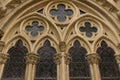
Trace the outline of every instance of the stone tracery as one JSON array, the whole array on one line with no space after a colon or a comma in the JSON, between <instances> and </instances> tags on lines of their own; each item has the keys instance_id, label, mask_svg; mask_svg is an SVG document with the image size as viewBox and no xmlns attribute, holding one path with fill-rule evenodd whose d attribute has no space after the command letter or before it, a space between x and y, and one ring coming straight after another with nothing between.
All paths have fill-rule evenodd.
<instances>
[{"instance_id":1,"label":"stone tracery","mask_svg":"<svg viewBox=\"0 0 120 80\"><path fill-rule=\"evenodd\" d=\"M89 63L89 65L94 64L94 67L97 68L99 58L98 54L97 56L93 54L93 55L90 53L94 53L93 46L95 46L94 39L97 43L97 39L103 35L104 34L101 34L104 28L106 29L104 30L110 38L111 40L113 39L110 34L113 32L107 30L106 27L107 26L102 25L105 24L104 21L107 23L109 23L104 20L104 18L100 17L95 19L96 16L92 17L93 15L97 15L98 17L98 14L94 12L92 14L92 8L91 10L85 9L81 3L85 4L84 3L84 2L75 0L71 1L57 0L59 1L52 1L49 3L50 2L46 0L46 3L45 3L40 6L37 5L36 10L33 10L33 12L30 12L30 10L26 11L28 10L24 11L25 13L20 17L21 21L18 20L18 24L16 22L16 25L14 27L18 26L17 27L21 26L19 24L22 23L21 28L14 28L9 31L10 30L5 30L6 28L4 30L8 32L8 35L6 32L5 32L5 36L3 34L3 37L5 38L1 38L2 40L6 40L6 42L8 42L7 40L8 38L4 37L7 35L13 36L17 36L16 35L13 35L12 31L17 30L17 34L18 35L23 36L27 38L31 47L30 48L31 51L35 52L34 49L35 49L37 44L40 41L40 45L39 43L40 47L43 43L41 40L42 39L44 40L49 37L44 37L46 36L50 36L51 39L49 40L53 40L55 39L56 43L62 42L59 45L53 44L59 48L56 48L58 53L57 52L56 57L54 56L55 61L57 66L57 79L60 80L69 80L69 76L68 75L66 76L62 75L60 69L63 73L65 69L69 69L69 64L71 61L71 55L68 54L68 52L66 52L66 48L69 47L68 44L71 41L72 37L76 38L75 36L79 37L87 43L82 45L83 46L84 46L88 43L90 43L90 51L86 57ZM25 16L30 13L34 13L32 14L34 15L27 17L32 17L28 22L29 23L28 25L26 20L25 23L24 23ZM36 56L36 59L32 61L31 60L26 63L34 63L32 64L33 70L37 60L36 60L38 56ZM80 15L79 12L82 9L80 8L84 8L86 13L87 14ZM36 13L36 12L38 9L39 6L42 11L42 13L43 15ZM28 76L32 76L32 78L27 78L24 80L33 80L34 75L25 75ZM91 76L92 80L101 80L92 76ZM88 15L83 18L85 18L85 20L80 19L85 15ZM45 22L41 23L42 19L46 19ZM87 16L93 14L91 17L91 19L88 17ZM32 23L32 22L37 21L37 23L33 24ZM117 35L112 34L112 36L117 37ZM97 20L100 18L103 19L103 22L101 20ZM99 74L98 72L97 74L93 76L98 76ZM66 78L59 78L62 76L62 77L64 76ZM34 17L36 16L37 14L39 18ZM86 22L89 22L89 25L86 24ZM97 24L97 22L102 24L101 25ZM47 26L47 24L49 24L53 24L48 26ZM116 34L115 30L112 31ZM33 1L34 4L37 1ZM107 4L110 1L106 1ZM48 3L48 4L46 7L45 4ZM114 29L110 27L109 27L109 29ZM93 74L92 71L93 70L91 70L91 74ZM67 70L65 74L68 74ZM16 4L18 5L19 4L15 2L15 4ZM101 28L100 26L104 26L104 27ZM81 5L77 6L75 6L79 4ZM57 29L52 29L55 27ZM53 36L57 34L57 38L56 36ZM13 7L16 7L14 4ZM37 36L38 37L33 37L33 36ZM113 38L115 39L117 40L117 38ZM59 32L60 34L56 33ZM5 48L3 51L6 50ZM111 8L114 9L114 7ZM113 42L116 43L118 43L117 42ZM29 58L30 57L26 58L29 59ZM117 56L116 59L118 59ZM111 5L110 3L109 6ZM78 25L77 23L78 20ZM26 35L23 34L25 33ZM59 35L59 40L58 38ZM52 51L47 51L50 52ZM33 73L35 72L34 70ZM86 2L88 1L84 1ZM41 7L42 5L42 9ZM18 17L16 18L18 19ZM22 18L23 16L24 18ZM40 21L39 19L40 17ZM80 20L80 24L79 22ZM46 25L46 21L47 23ZM32 25L30 25L31 23ZM52 33L52 37L51 35ZM94 61L95 59L95 63ZM3 62L2 64L4 64ZM93 68L89 68L91 69ZM35 14L34 12L35 11ZM26 26L27 25L27 28ZM10 35L9 33L10 32ZM43 33L44 32L46 33ZM68 35L69 34L71 35ZM11 38L12 40L12 37ZM49 47L49 44L48 45ZM6 49L6 46L5 47ZM88 50L88 47L87 48ZM1 51L2 53L2 50ZM33 57L32 58L33 60ZM26 71L27 73L27 70Z\"/></svg>"}]
</instances>

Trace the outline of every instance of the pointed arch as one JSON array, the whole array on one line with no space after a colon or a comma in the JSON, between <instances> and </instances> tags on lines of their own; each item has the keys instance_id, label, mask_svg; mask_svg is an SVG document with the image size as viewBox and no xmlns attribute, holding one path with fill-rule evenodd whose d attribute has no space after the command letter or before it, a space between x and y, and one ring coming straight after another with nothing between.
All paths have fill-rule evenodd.
<instances>
[{"instance_id":1,"label":"pointed arch","mask_svg":"<svg viewBox=\"0 0 120 80\"><path fill-rule=\"evenodd\" d=\"M86 48L88 52L90 52L92 51L90 43L84 38L83 37L79 35L76 35L70 38L66 41L67 47L67 51L68 51L70 47L73 46L74 43L73 42L77 40L82 43L85 48ZM90 53L88 53L88 54L89 54ZM72 44L72 45L71 45L71 44Z\"/></svg>"},{"instance_id":2,"label":"pointed arch","mask_svg":"<svg viewBox=\"0 0 120 80\"><path fill-rule=\"evenodd\" d=\"M103 41L105 41L115 52L115 54L118 54L118 52L117 48L118 50L117 46L118 42L113 41L109 38L105 36L102 36L100 37L94 41L93 46L95 47L92 48L94 53L95 51L96 53L97 48L100 47L100 43Z\"/></svg>"},{"instance_id":3,"label":"pointed arch","mask_svg":"<svg viewBox=\"0 0 120 80\"><path fill-rule=\"evenodd\" d=\"M89 80L90 78L90 73L88 64L85 59L86 53L87 55L87 50L83 47L81 45L79 41L77 40L75 40L72 47L68 50L70 51L68 51L71 56L72 60L69 66L70 76L70 80L78 79L82 79Z\"/></svg>"},{"instance_id":4,"label":"pointed arch","mask_svg":"<svg viewBox=\"0 0 120 80\"><path fill-rule=\"evenodd\" d=\"M102 19L102 18L99 17L89 13L90 14L84 14L80 16L71 22L68 26L65 32L65 35L63 36L65 40L65 37L67 37L69 33L69 32L73 27L74 25L75 29L76 33L79 34L78 31L78 29L76 25L75 24L78 22L86 19L95 21L101 23L102 25L99 26L101 29L100 33L98 34L103 35L103 31L104 27L106 27L108 28L108 31L109 29L113 36L114 34L115 37L117 42L118 41L119 43L119 36L116 32L116 30L120 30L118 29L112 26L115 26L113 25L107 21ZM97 20L98 21L96 21L96 20ZM106 26L104 26L104 25L105 25ZM110 37L111 37L111 36L110 35Z\"/></svg>"},{"instance_id":5,"label":"pointed arch","mask_svg":"<svg viewBox=\"0 0 120 80\"><path fill-rule=\"evenodd\" d=\"M56 49L55 48L51 46L51 44L49 40L45 40L45 41L42 47L37 50L39 51L37 51L40 56L40 60L36 66L36 70L35 79L43 79L56 80L57 72L57 66L54 62L54 57L56 53Z\"/></svg>"},{"instance_id":6,"label":"pointed arch","mask_svg":"<svg viewBox=\"0 0 120 80\"><path fill-rule=\"evenodd\" d=\"M8 52L10 58L8 59L6 64L5 65L2 78L4 80L4 79L7 80L20 79L24 79L25 75L25 70L26 66L24 58L27 52L28 52L27 48L23 45L23 43L21 39L19 39L14 46L9 49Z\"/></svg>"},{"instance_id":7,"label":"pointed arch","mask_svg":"<svg viewBox=\"0 0 120 80\"><path fill-rule=\"evenodd\" d=\"M38 49L43 46L44 42L47 40L49 40L51 42L51 46L56 48L57 51L58 49L57 53L59 50L58 46L59 42L57 39L50 35L45 35L43 36L36 41L33 47L33 49L36 53Z\"/></svg>"},{"instance_id":8,"label":"pointed arch","mask_svg":"<svg viewBox=\"0 0 120 80\"><path fill-rule=\"evenodd\" d=\"M6 45L3 50L4 51L8 51L8 48L9 50L12 46L16 45L15 44L19 39L22 40L23 44L28 50L29 51L31 51L31 47L32 49L30 41L25 37L20 35L17 35L13 37L6 41L5 45L6 43Z\"/></svg>"},{"instance_id":9,"label":"pointed arch","mask_svg":"<svg viewBox=\"0 0 120 80\"><path fill-rule=\"evenodd\" d=\"M109 79L115 80L119 80L120 79L119 74L120 76L120 71L116 60L114 54L115 56L115 51L109 46L108 45L104 40L102 40L100 46L101 47L98 47L96 52L97 52L101 59L100 64L99 62L99 67L101 75L101 79L104 80L106 79L111 80Z\"/></svg>"}]
</instances>

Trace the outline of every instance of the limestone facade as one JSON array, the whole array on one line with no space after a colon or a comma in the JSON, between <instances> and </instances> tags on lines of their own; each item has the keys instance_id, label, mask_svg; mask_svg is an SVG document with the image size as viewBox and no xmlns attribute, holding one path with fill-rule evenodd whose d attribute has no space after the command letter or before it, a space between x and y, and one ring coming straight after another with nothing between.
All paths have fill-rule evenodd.
<instances>
[{"instance_id":1,"label":"limestone facade","mask_svg":"<svg viewBox=\"0 0 120 80\"><path fill-rule=\"evenodd\" d=\"M55 48L57 52L54 57L54 62L56 63L57 67L57 80L70 80L69 71L69 65L72 60L72 58L70 54L69 55L69 50L73 45L75 40L78 40L85 49L87 50L87 54L85 58L89 65L90 66L91 80L101 80L101 75L99 69L99 65L100 57L97 53L97 48L99 48L102 41L105 40L109 47L111 47L115 52L115 58L119 66L120 62L120 4L119 6L120 0L0 0L0 79L2 79L2 75L4 70L4 67L6 62L9 58L8 50L15 45L15 44L20 38L23 42L23 44L28 50L28 52L25 57L26 63L25 80L34 80L35 74L35 67L40 58L40 57L37 52L38 49L41 48L46 40L50 40L51 46ZM90 31L89 31L85 29L86 25L89 25L90 29ZM32 27L34 26L33 22L35 22L37 26L35 30ZM61 15L60 12L64 12ZM61 6L63 10L61 10Z\"/></svg>"}]
</instances>

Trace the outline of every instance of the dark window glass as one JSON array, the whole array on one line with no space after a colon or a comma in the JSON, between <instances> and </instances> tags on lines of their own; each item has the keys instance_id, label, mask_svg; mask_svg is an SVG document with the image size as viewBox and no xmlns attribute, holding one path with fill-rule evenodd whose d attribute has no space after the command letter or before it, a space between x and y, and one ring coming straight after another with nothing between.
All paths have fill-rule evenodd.
<instances>
[{"instance_id":1,"label":"dark window glass","mask_svg":"<svg viewBox=\"0 0 120 80\"><path fill-rule=\"evenodd\" d=\"M81 46L81 45L77 39L74 43L73 48L72 46L69 50L69 52L72 58L72 60L69 67L70 67L70 80L92 80L90 79L89 68L87 61L86 63L85 57L87 52L85 48Z\"/></svg>"},{"instance_id":2,"label":"dark window glass","mask_svg":"<svg viewBox=\"0 0 120 80\"><path fill-rule=\"evenodd\" d=\"M5 65L3 73L2 80L24 80L25 72L26 65L25 64L24 58L26 53L28 52L26 47L24 47L22 41L20 40L18 40L15 45L16 46L12 46L14 47L10 48L8 52L10 57L7 61L7 63Z\"/></svg>"},{"instance_id":3,"label":"dark window glass","mask_svg":"<svg viewBox=\"0 0 120 80\"><path fill-rule=\"evenodd\" d=\"M56 74L57 69L56 68L56 64L54 62L54 56L56 52L55 48L53 48L48 40L46 40L43 46L44 47L41 47L38 51L38 52L40 56L40 60L36 66L36 75L35 80L56 80L56 76L57 72Z\"/></svg>"},{"instance_id":4,"label":"dark window glass","mask_svg":"<svg viewBox=\"0 0 120 80\"><path fill-rule=\"evenodd\" d=\"M66 16L72 16L73 14L73 13L72 9L66 9L66 6L63 4L58 4L57 7L57 9L52 9L50 12L51 15L53 16L57 16L57 20L60 22L62 22L66 21Z\"/></svg>"},{"instance_id":5,"label":"dark window glass","mask_svg":"<svg viewBox=\"0 0 120 80\"><path fill-rule=\"evenodd\" d=\"M44 26L40 25L38 21L34 21L33 20L32 25L27 25L25 29L26 31L30 32L33 37L34 35L34 37L38 35L38 32L40 32L44 31Z\"/></svg>"},{"instance_id":6,"label":"dark window glass","mask_svg":"<svg viewBox=\"0 0 120 80\"><path fill-rule=\"evenodd\" d=\"M81 32L85 32L87 37L92 37L94 32L95 34L97 32L97 28L94 26L92 26L90 22L85 22L83 27L82 25L79 29Z\"/></svg>"},{"instance_id":7,"label":"dark window glass","mask_svg":"<svg viewBox=\"0 0 120 80\"><path fill-rule=\"evenodd\" d=\"M99 64L100 71L102 79L103 80L120 80L120 74L118 66L114 56L115 52L114 51L111 47L109 47L105 41L102 41L101 44L101 48L100 46L97 50L97 52L101 58L101 60Z\"/></svg>"}]
</instances>

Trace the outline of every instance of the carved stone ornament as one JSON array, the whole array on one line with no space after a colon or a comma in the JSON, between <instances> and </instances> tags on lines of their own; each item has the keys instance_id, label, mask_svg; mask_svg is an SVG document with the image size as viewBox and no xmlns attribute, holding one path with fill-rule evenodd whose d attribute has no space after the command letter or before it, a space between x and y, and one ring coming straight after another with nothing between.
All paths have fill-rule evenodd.
<instances>
[{"instance_id":1,"label":"carved stone ornament","mask_svg":"<svg viewBox=\"0 0 120 80\"><path fill-rule=\"evenodd\" d=\"M0 53L0 64L5 64L5 63L9 57L8 58L9 55L8 54Z\"/></svg>"},{"instance_id":2,"label":"carved stone ornament","mask_svg":"<svg viewBox=\"0 0 120 80\"><path fill-rule=\"evenodd\" d=\"M68 64L70 63L71 59L71 58L70 54L67 54L66 52L65 57L65 63Z\"/></svg>"},{"instance_id":3,"label":"carved stone ornament","mask_svg":"<svg viewBox=\"0 0 120 80\"><path fill-rule=\"evenodd\" d=\"M36 64L39 58L39 55L34 53L28 53L25 58L26 59L26 63L29 64Z\"/></svg>"},{"instance_id":4,"label":"carved stone ornament","mask_svg":"<svg viewBox=\"0 0 120 80\"><path fill-rule=\"evenodd\" d=\"M61 52L65 52L66 44L65 42L60 42L59 44L60 50Z\"/></svg>"},{"instance_id":5,"label":"carved stone ornament","mask_svg":"<svg viewBox=\"0 0 120 80\"><path fill-rule=\"evenodd\" d=\"M61 62L62 55L59 53L55 54L55 55L54 59L56 64L60 64Z\"/></svg>"},{"instance_id":6,"label":"carved stone ornament","mask_svg":"<svg viewBox=\"0 0 120 80\"><path fill-rule=\"evenodd\" d=\"M100 59L99 55L95 53L91 54L89 54L86 56L86 60L87 60L89 64L98 64L99 63L99 59Z\"/></svg>"}]
</instances>

